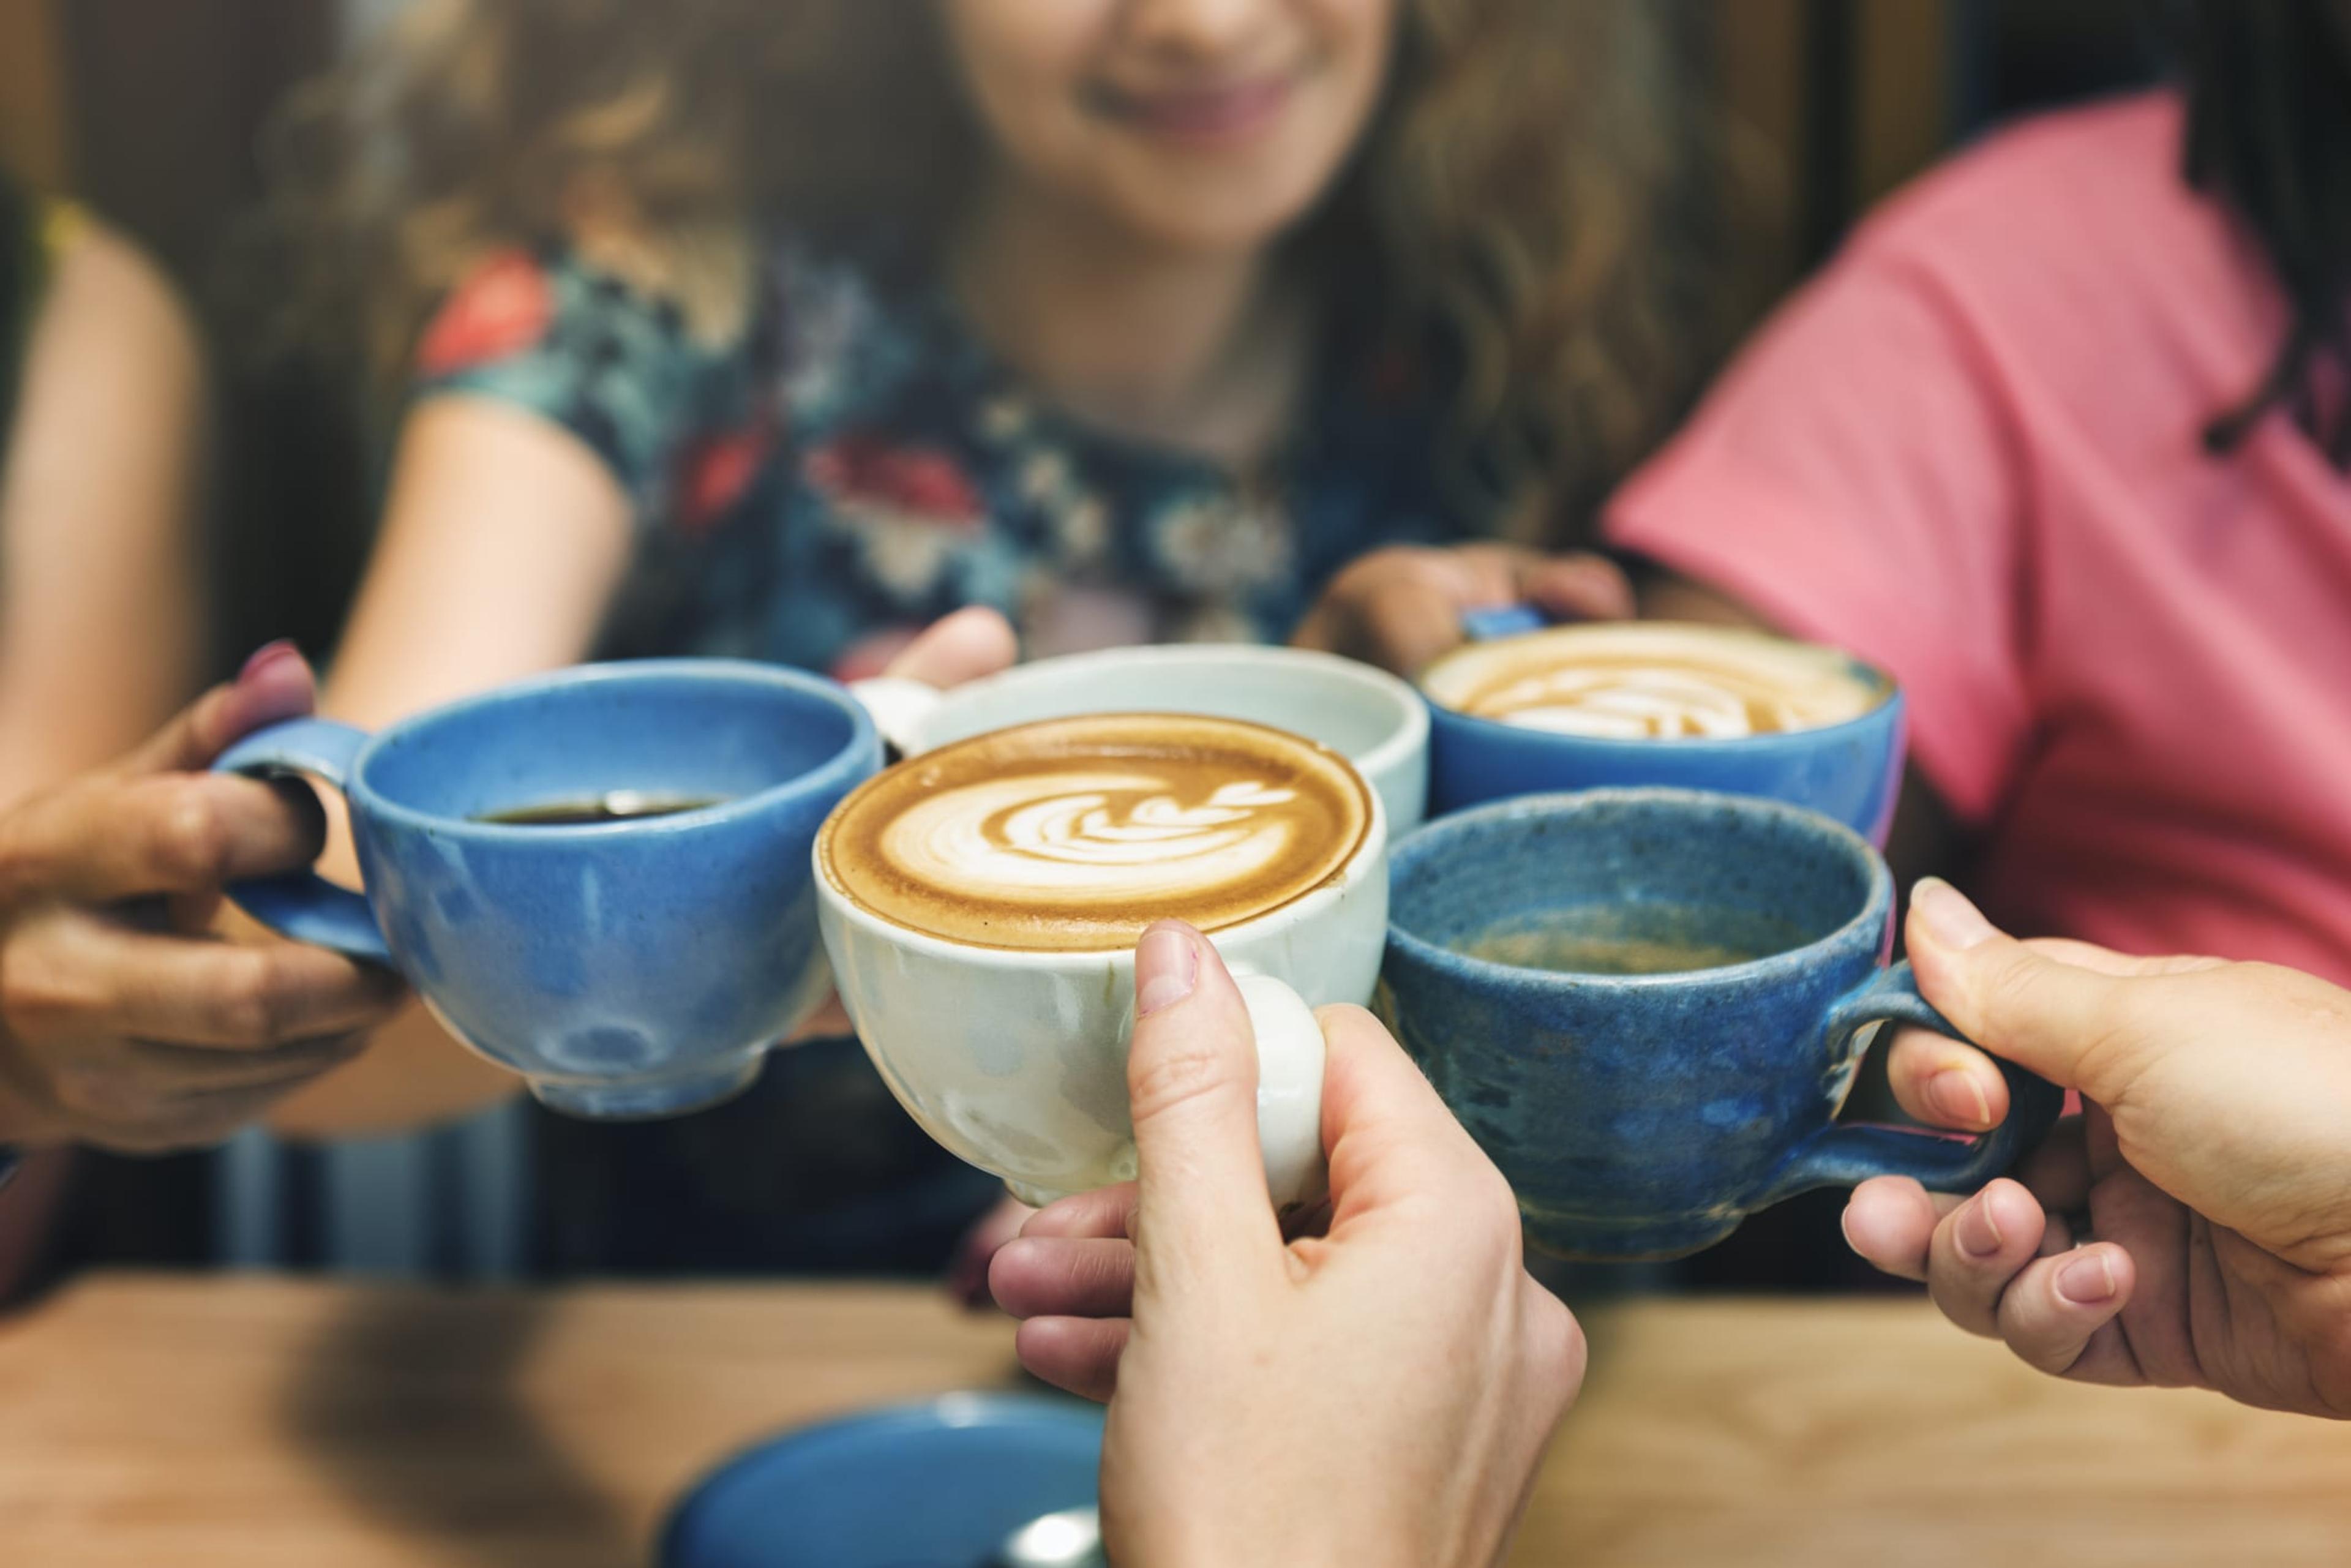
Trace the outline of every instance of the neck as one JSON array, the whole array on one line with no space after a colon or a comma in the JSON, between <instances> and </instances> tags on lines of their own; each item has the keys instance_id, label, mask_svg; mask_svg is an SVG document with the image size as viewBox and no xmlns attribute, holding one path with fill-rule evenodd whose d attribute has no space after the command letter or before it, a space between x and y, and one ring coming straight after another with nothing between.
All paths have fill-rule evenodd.
<instances>
[{"instance_id":1,"label":"neck","mask_svg":"<svg viewBox=\"0 0 2351 1568\"><path fill-rule=\"evenodd\" d=\"M950 278L961 307L986 341L1056 401L1086 420L1150 439L1241 461L1265 444L1287 407L1302 347L1295 314L1281 308L1266 248L1207 252L1152 245L1014 179L999 176L984 193L952 248Z\"/></svg>"}]
</instances>

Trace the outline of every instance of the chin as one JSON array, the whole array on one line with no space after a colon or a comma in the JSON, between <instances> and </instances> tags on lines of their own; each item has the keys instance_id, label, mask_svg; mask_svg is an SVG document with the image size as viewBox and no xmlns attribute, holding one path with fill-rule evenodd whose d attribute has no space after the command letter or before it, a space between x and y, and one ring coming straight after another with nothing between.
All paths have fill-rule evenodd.
<instances>
[{"instance_id":1,"label":"chin","mask_svg":"<svg viewBox=\"0 0 2351 1568\"><path fill-rule=\"evenodd\" d=\"M1170 177L1141 189L1125 192L1110 204L1123 227L1160 246L1189 252L1228 252L1255 249L1273 245L1311 214L1329 185L1329 177L1259 180L1230 177L1206 179Z\"/></svg>"}]
</instances>

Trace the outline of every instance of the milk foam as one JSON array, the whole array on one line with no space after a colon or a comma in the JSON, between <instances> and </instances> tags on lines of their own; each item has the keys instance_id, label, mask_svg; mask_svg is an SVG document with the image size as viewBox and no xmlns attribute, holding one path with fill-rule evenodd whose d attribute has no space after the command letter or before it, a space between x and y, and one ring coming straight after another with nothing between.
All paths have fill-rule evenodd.
<instances>
[{"instance_id":1,"label":"milk foam","mask_svg":"<svg viewBox=\"0 0 2351 1568\"><path fill-rule=\"evenodd\" d=\"M1374 807L1368 789L1338 755L1292 735L1236 721L1180 715L1115 715L1047 721L977 737L909 761L862 787L835 814L820 838L819 860L833 883L875 915L938 936L992 946L1087 950L1128 945L1152 919L1176 916L1210 931L1289 903L1338 873L1369 830Z\"/></svg>"},{"instance_id":2,"label":"milk foam","mask_svg":"<svg viewBox=\"0 0 2351 1568\"><path fill-rule=\"evenodd\" d=\"M1883 702L1890 688L1880 678L1836 651L1736 629L1651 623L1562 628L1459 651L1434 665L1422 683L1433 699L1458 711L1522 727L1602 738L1727 738L1818 727L1856 718Z\"/></svg>"},{"instance_id":3,"label":"milk foam","mask_svg":"<svg viewBox=\"0 0 2351 1568\"><path fill-rule=\"evenodd\" d=\"M934 794L902 813L880 837L885 859L899 873L947 887L987 890L1019 897L1154 899L1196 894L1260 878L1292 854L1301 823L1273 809L1296 803L1298 792L1248 779L1223 784L1196 804L1180 800L1169 778L1144 771L1082 773L1057 770L990 779Z\"/></svg>"}]
</instances>

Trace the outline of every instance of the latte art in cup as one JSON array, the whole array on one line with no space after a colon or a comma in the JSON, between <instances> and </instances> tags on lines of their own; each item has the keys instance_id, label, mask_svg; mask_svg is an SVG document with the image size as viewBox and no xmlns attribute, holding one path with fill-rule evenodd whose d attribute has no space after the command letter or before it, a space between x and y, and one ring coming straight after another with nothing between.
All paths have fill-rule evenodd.
<instances>
[{"instance_id":1,"label":"latte art in cup","mask_svg":"<svg viewBox=\"0 0 2351 1568\"><path fill-rule=\"evenodd\" d=\"M920 756L870 782L842 805L819 841L822 871L852 901L886 920L951 940L997 947L1081 951L1128 946L1152 920L1176 916L1208 932L1255 917L1314 890L1342 871L1369 829L1373 808L1366 786L1336 754L1298 737L1239 721L1152 713L1058 719L993 732Z\"/></svg>"},{"instance_id":2,"label":"latte art in cup","mask_svg":"<svg viewBox=\"0 0 2351 1568\"><path fill-rule=\"evenodd\" d=\"M1441 659L1424 674L1421 685L1433 700L1457 712L1524 727L1604 739L1731 738L1821 727L1859 718L1886 700L1892 690L1884 678L1835 650L1735 628L1656 622L1563 627L1461 649Z\"/></svg>"}]
</instances>

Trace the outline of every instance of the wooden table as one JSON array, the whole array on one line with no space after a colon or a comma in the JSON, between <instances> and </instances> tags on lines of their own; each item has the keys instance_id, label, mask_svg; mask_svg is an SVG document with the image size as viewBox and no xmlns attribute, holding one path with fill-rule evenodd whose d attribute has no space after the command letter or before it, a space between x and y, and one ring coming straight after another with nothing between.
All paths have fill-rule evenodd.
<instances>
[{"instance_id":1,"label":"wooden table","mask_svg":"<svg viewBox=\"0 0 2351 1568\"><path fill-rule=\"evenodd\" d=\"M0 1326L0 1564L9 1568L636 1568L665 1505L700 1469L763 1432L869 1403L1005 1382L1014 1371L1004 1322L959 1316L925 1291L867 1287L672 1286L480 1294L280 1281L99 1275ZM1594 1375L1543 1470L1516 1560L1525 1564L1922 1568L2030 1564L2292 1568L2351 1563L2351 1427L2244 1411L2206 1395L2085 1389L2038 1377L1905 1300L1638 1301L1588 1312Z\"/></svg>"}]
</instances>

